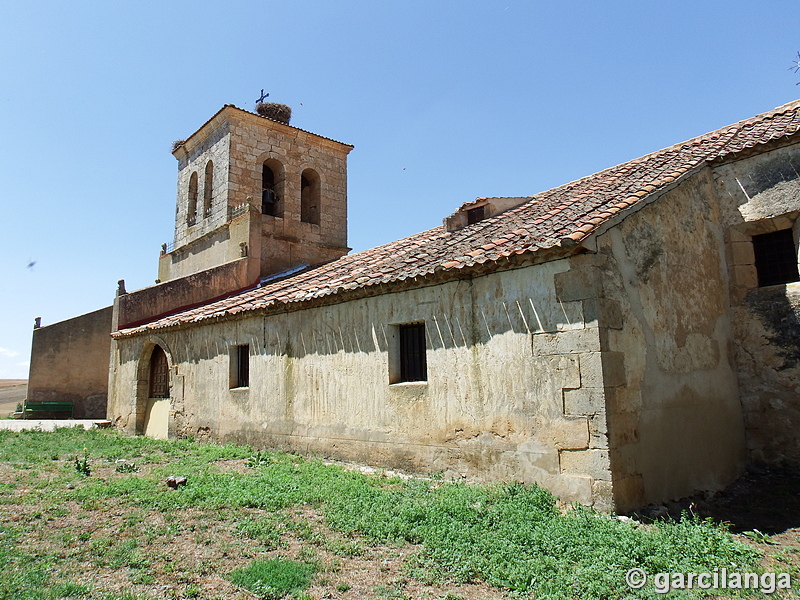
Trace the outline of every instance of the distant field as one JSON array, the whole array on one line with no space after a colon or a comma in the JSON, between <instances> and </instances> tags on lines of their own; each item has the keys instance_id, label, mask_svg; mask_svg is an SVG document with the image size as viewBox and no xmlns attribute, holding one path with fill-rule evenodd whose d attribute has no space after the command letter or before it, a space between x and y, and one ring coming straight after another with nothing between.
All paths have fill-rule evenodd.
<instances>
[{"instance_id":1,"label":"distant field","mask_svg":"<svg viewBox=\"0 0 800 600\"><path fill-rule=\"evenodd\" d=\"M27 394L27 385L28 381L25 379L0 379L0 418L5 418L15 411L16 405L24 400Z\"/></svg>"},{"instance_id":2,"label":"distant field","mask_svg":"<svg viewBox=\"0 0 800 600\"><path fill-rule=\"evenodd\" d=\"M0 388L13 387L23 385L27 385L28 381L27 379L0 379Z\"/></svg>"}]
</instances>

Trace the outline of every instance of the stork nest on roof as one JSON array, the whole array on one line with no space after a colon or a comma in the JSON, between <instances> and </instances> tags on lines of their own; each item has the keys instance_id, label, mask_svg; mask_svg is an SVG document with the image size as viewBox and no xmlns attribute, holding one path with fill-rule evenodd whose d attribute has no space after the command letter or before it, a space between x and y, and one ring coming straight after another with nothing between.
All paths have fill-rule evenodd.
<instances>
[{"instance_id":1,"label":"stork nest on roof","mask_svg":"<svg viewBox=\"0 0 800 600\"><path fill-rule=\"evenodd\" d=\"M288 125L291 117L291 108L285 104L268 102L261 102L256 105L256 112L262 116Z\"/></svg>"},{"instance_id":2,"label":"stork nest on roof","mask_svg":"<svg viewBox=\"0 0 800 600\"><path fill-rule=\"evenodd\" d=\"M186 140L180 139L181 140L176 140L172 142L172 153L180 147L184 145Z\"/></svg>"}]
</instances>

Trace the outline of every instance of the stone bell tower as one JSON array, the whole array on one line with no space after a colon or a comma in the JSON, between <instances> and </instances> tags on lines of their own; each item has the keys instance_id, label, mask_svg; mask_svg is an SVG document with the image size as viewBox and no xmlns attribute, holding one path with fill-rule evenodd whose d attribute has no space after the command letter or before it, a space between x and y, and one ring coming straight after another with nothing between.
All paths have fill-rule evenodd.
<instances>
[{"instance_id":1,"label":"stone bell tower","mask_svg":"<svg viewBox=\"0 0 800 600\"><path fill-rule=\"evenodd\" d=\"M282 104L258 105L263 114L255 114L227 104L188 138L174 143L173 154L178 161L178 190L173 243L162 245L156 285L129 293L119 290L115 303L112 329L140 324L165 315L255 287L264 278L337 259L347 253L347 155L354 147L289 125L290 109Z\"/></svg>"},{"instance_id":2,"label":"stone bell tower","mask_svg":"<svg viewBox=\"0 0 800 600\"><path fill-rule=\"evenodd\" d=\"M290 108L279 104L268 103L259 105L260 115L227 104L187 139L175 143L173 153L178 161L178 188L174 243L163 247L159 263L159 282L167 282L227 265L226 271L237 270L236 288L241 288L261 278L295 268L327 262L347 254L347 155L354 147L289 125Z\"/></svg>"}]
</instances>

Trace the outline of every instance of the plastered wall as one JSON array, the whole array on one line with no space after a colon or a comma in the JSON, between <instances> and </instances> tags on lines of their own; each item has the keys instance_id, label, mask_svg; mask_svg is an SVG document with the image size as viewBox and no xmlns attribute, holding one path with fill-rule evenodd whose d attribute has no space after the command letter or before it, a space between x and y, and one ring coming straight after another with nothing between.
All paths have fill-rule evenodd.
<instances>
[{"instance_id":1,"label":"plastered wall","mask_svg":"<svg viewBox=\"0 0 800 600\"><path fill-rule=\"evenodd\" d=\"M113 353L111 384L114 400L109 413L125 430L143 431L147 383L147 358L157 342L168 353L173 376L168 435L205 436L414 470L485 479L536 481L565 499L623 511L705 490L720 490L740 475L747 463L800 464L798 381L800 370L800 282L759 289L752 248L752 235L791 227L797 240L800 205L800 152L792 145L705 166L673 188L607 228L595 238L597 251L520 269L282 314L259 315L118 340ZM389 367L395 351L395 325L423 321L427 328L428 382L389 384ZM251 380L248 388L230 389L230 347L248 343L251 353Z\"/></svg>"},{"instance_id":2,"label":"plastered wall","mask_svg":"<svg viewBox=\"0 0 800 600\"><path fill-rule=\"evenodd\" d=\"M33 400L73 401L74 418L85 418L102 419L106 417L108 384L109 356L111 344L112 308L108 307L90 313L33 330L28 390L28 399Z\"/></svg>"},{"instance_id":3,"label":"plastered wall","mask_svg":"<svg viewBox=\"0 0 800 600\"><path fill-rule=\"evenodd\" d=\"M622 373L606 382L611 467L614 473L614 495L620 511L687 496L701 490L721 490L741 473L745 462L745 441L733 346L733 333L729 306L725 238L710 169L705 169L602 235L598 241L598 254L590 257L602 274L602 296L618 308L621 321L606 331L608 348L623 359Z\"/></svg>"},{"instance_id":4,"label":"plastered wall","mask_svg":"<svg viewBox=\"0 0 800 600\"><path fill-rule=\"evenodd\" d=\"M566 500L610 507L611 485L605 429L602 363L596 302L567 295L580 296L580 277L559 278L570 266L563 260L511 271L284 314L259 316L119 340L115 351L112 412L118 425L128 430L141 429L147 358L156 342L166 350L172 366L171 436L190 435L285 449L430 473L441 472L485 480L518 480L541 483ZM396 348L394 324L426 322L428 381L389 384L389 366ZM230 389L230 347L249 343L251 355L249 388Z\"/></svg>"}]
</instances>

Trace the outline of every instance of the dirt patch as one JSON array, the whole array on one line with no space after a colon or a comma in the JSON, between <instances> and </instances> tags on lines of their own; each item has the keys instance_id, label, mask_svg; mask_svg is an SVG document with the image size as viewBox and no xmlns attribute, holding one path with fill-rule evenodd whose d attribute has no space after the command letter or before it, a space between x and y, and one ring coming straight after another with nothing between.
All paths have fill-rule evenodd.
<instances>
[{"instance_id":1,"label":"dirt patch","mask_svg":"<svg viewBox=\"0 0 800 600\"><path fill-rule=\"evenodd\" d=\"M800 530L800 473L793 471L764 471L757 473L747 473L726 490L710 498L702 510L708 515L721 522L729 523L732 531L738 533L755 530L771 535Z\"/></svg>"},{"instance_id":2,"label":"dirt patch","mask_svg":"<svg viewBox=\"0 0 800 600\"><path fill-rule=\"evenodd\" d=\"M666 517L677 519L685 512L704 518L710 518L719 523L726 524L732 533L743 533L749 531L757 531L769 535L776 535L792 530L800 530L800 470L773 470L759 469L749 471L726 489L715 494L700 494L661 506L652 505L631 515L648 520Z\"/></svg>"}]
</instances>

